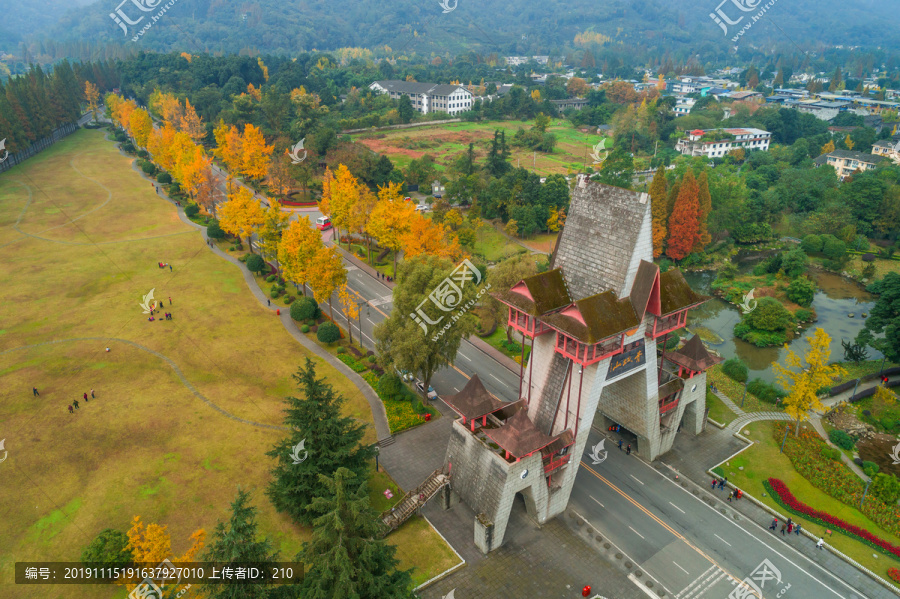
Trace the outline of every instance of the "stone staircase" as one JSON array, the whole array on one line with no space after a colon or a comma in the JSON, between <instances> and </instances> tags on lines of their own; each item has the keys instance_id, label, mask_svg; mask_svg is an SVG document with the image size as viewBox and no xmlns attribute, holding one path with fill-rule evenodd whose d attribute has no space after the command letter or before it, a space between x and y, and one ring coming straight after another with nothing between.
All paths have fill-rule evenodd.
<instances>
[{"instance_id":1,"label":"stone staircase","mask_svg":"<svg viewBox=\"0 0 900 599\"><path fill-rule=\"evenodd\" d=\"M409 492L392 508L384 512L381 517L385 527L385 536L395 530L418 511L426 502L439 492L442 488L450 483L449 476L439 469L431 474L424 482L415 489Z\"/></svg>"}]
</instances>

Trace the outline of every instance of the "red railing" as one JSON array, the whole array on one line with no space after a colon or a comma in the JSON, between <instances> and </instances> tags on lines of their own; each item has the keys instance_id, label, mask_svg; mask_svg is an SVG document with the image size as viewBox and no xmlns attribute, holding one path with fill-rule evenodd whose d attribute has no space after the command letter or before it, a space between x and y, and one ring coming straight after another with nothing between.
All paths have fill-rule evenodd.
<instances>
[{"instance_id":1,"label":"red railing","mask_svg":"<svg viewBox=\"0 0 900 599\"><path fill-rule=\"evenodd\" d=\"M568 455L559 457L557 460L552 459L548 462L544 464L544 470L545 474L546 474L568 463L570 456Z\"/></svg>"},{"instance_id":2,"label":"red railing","mask_svg":"<svg viewBox=\"0 0 900 599\"><path fill-rule=\"evenodd\" d=\"M666 403L661 403L659 407L660 416L661 415L676 408L679 402L679 398Z\"/></svg>"}]
</instances>

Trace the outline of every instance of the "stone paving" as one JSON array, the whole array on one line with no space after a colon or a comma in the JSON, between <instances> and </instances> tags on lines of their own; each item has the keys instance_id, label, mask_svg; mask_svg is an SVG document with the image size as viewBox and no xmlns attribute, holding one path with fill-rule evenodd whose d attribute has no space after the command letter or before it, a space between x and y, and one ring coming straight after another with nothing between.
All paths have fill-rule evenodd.
<instances>
[{"instance_id":1,"label":"stone paving","mask_svg":"<svg viewBox=\"0 0 900 599\"><path fill-rule=\"evenodd\" d=\"M793 419L787 413L771 411L759 412L746 413L740 416L727 425L727 429L733 432L739 432L745 426L753 422L762 421L789 421Z\"/></svg>"}]
</instances>

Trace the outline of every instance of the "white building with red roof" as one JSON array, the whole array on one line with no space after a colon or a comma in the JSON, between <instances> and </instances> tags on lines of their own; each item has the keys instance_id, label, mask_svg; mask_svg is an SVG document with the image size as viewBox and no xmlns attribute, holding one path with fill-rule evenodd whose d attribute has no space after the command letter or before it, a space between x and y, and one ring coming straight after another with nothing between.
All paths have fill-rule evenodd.
<instances>
[{"instance_id":1,"label":"white building with red roof","mask_svg":"<svg viewBox=\"0 0 900 599\"><path fill-rule=\"evenodd\" d=\"M746 151L768 151L772 134L769 132L753 128L728 128L726 129L698 130L691 131L683 138L678 141L675 149L684 155L712 158L722 158L732 151L738 149L742 149Z\"/></svg>"}]
</instances>

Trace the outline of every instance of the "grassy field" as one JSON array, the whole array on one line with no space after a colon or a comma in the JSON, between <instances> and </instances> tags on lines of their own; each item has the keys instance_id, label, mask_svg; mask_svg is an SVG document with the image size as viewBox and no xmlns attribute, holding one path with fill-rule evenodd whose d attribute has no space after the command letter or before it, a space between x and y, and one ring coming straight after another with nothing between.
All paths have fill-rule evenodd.
<instances>
[{"instance_id":1,"label":"grassy field","mask_svg":"<svg viewBox=\"0 0 900 599\"><path fill-rule=\"evenodd\" d=\"M107 586L20 587L13 591L10 584L14 561L74 561L97 534L108 527L126 530L133 515L168 527L176 554L186 550L190 533L200 528L210 531L229 514L229 504L239 486L252 491L261 530L289 560L309 533L274 511L263 492L269 480L269 459L264 453L285 433L252 424L281 425L283 396L297 393L291 375L308 354L286 332L279 321L249 294L240 269L211 254L198 231L180 221L173 206L159 198L101 132L81 130L0 177L0 304L5 317L0 320L0 385L5 391L0 413L8 459L0 465L0 488L14 491L0 494L0 595L21 598L123 597L124 589ZM404 555L403 567L421 567L423 575L454 565L445 548L422 556L406 543L444 545L439 537L419 523L391 537ZM346 414L371 423L370 407L353 384L321 361L318 372L348 399ZM152 289L175 319L149 322L138 303ZM93 387L97 396L69 415L67 405ZM159 261L172 264L173 270L157 268ZM364 442L376 440L371 426ZM31 386L39 388L40 397L32 397Z\"/></svg>"},{"instance_id":2,"label":"grassy field","mask_svg":"<svg viewBox=\"0 0 900 599\"><path fill-rule=\"evenodd\" d=\"M773 422L759 422L748 425L751 440L756 441L754 445L722 467L730 482L743 489L772 508L783 514L784 510L769 496L762 496L765 491L761 482L769 477L777 477L784 481L795 497L807 504L836 516L847 522L864 528L894 544L900 543L900 539L883 530L857 510L845 505L816 488L795 470L786 456L779 452L779 444L772 436ZM900 562L880 553L873 558L874 550L860 542L838 532L830 536L825 534L825 527L812 523L801 517L790 515L794 520L802 523L803 528L817 535L826 536L826 542L887 580L886 570L889 566L900 567ZM807 539L800 539L796 542L813 542Z\"/></svg>"},{"instance_id":3,"label":"grassy field","mask_svg":"<svg viewBox=\"0 0 900 599\"><path fill-rule=\"evenodd\" d=\"M387 155L397 167L406 168L411 160L420 158L426 154L431 154L435 159L438 170L442 171L452 164L454 159L466 151L469 143L474 143L478 159L483 159L487 155L494 130L505 130L507 142L511 143L513 136L520 127L528 131L534 122L510 121L496 121L480 123L451 123L411 129L357 134L352 136L354 140L377 152ZM583 133L564 120L553 120L547 131L557 136L557 144L552 154L535 153L525 148L511 147L510 163L531 169L544 176L551 174L566 174L583 169L584 164L590 164L593 147L604 138L594 133Z\"/></svg>"},{"instance_id":4,"label":"grassy field","mask_svg":"<svg viewBox=\"0 0 900 599\"><path fill-rule=\"evenodd\" d=\"M718 397L708 390L707 389L706 398L706 403L709 410L708 417L725 426L735 419L738 416L722 402Z\"/></svg>"}]
</instances>

